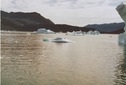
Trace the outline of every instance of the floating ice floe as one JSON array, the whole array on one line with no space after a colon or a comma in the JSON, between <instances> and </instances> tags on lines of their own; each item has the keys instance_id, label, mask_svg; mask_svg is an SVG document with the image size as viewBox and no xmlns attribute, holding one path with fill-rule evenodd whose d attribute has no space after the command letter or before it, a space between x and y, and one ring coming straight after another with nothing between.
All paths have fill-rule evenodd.
<instances>
[{"instance_id":1,"label":"floating ice floe","mask_svg":"<svg viewBox=\"0 0 126 85\"><path fill-rule=\"evenodd\" d=\"M67 32L66 35L71 35L78 36L91 35L99 35L100 33L100 32L96 30L94 31L90 30L92 31L85 32L79 31Z\"/></svg>"},{"instance_id":2,"label":"floating ice floe","mask_svg":"<svg viewBox=\"0 0 126 85\"><path fill-rule=\"evenodd\" d=\"M69 43L74 42L74 41L66 39L67 38L60 37L58 37L50 41L57 43Z\"/></svg>"},{"instance_id":3,"label":"floating ice floe","mask_svg":"<svg viewBox=\"0 0 126 85\"><path fill-rule=\"evenodd\" d=\"M44 42L49 42L62 43L73 43L74 41L66 39L67 38L60 37L58 37L54 39L46 38L43 39Z\"/></svg>"}]
</instances>

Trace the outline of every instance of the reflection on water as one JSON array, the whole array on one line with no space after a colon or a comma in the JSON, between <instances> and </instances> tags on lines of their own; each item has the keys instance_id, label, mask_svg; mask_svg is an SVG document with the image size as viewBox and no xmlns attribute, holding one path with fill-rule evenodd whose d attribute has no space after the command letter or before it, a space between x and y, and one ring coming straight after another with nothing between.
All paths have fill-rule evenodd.
<instances>
[{"instance_id":1,"label":"reflection on water","mask_svg":"<svg viewBox=\"0 0 126 85\"><path fill-rule=\"evenodd\" d=\"M116 76L115 82L116 84L114 85L126 85L126 46L122 46L124 52L123 52L122 56L119 56L123 58L119 61L118 67L117 65Z\"/></svg>"},{"instance_id":2,"label":"reflection on water","mask_svg":"<svg viewBox=\"0 0 126 85\"><path fill-rule=\"evenodd\" d=\"M107 35L85 36L69 36L56 34L52 35L21 34L12 34L6 34L6 33L1 35L2 40L1 44L2 48L1 47L2 60L1 62L2 66L1 70L2 76L2 85L115 85L124 85L126 84L125 79L126 79L125 74L126 68L124 64L125 64L126 60L125 56L126 52L123 52L123 49L119 47L117 42L116 44L116 41L118 36L116 35L111 36ZM42 39L46 37L47 38L54 38L58 36L63 36L69 39L78 42L76 43L66 43L64 44L60 43L60 44L48 42L43 42Z\"/></svg>"}]
</instances>

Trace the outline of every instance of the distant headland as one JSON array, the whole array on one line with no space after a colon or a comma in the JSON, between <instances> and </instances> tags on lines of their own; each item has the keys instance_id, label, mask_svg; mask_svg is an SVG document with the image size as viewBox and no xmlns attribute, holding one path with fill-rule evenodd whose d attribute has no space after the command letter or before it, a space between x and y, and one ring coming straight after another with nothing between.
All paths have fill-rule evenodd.
<instances>
[{"instance_id":1,"label":"distant headland","mask_svg":"<svg viewBox=\"0 0 126 85\"><path fill-rule=\"evenodd\" d=\"M25 13L21 12L10 12L10 13L3 11L1 11L1 30L19 31L35 31L40 28L44 28L49 29L55 32L66 32L79 31L79 30L87 32L88 31L93 30L91 31L97 30L101 33L113 34L117 34L125 32L124 31L124 29L123 29L125 24L124 23L124 22L117 23L101 24L96 24L88 25L81 27L77 26L73 26L65 24L56 24L51 21L51 20L44 17L38 13L36 12Z\"/></svg>"}]
</instances>

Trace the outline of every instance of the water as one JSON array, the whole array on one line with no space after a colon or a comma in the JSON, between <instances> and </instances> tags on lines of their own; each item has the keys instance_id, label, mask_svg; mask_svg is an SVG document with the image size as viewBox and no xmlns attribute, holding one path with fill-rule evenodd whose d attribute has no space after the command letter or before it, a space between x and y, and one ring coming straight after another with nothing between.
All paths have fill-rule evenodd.
<instances>
[{"instance_id":1,"label":"water","mask_svg":"<svg viewBox=\"0 0 126 85\"><path fill-rule=\"evenodd\" d=\"M25 33L6 33L6 32L1 34L1 57L2 55L1 62L1 78L2 84L0 85L126 85L126 47L122 46L119 46L117 42L118 36L119 35L97 35L75 36L67 36L63 34L41 35ZM45 38L54 38L59 36L63 36L68 39L75 41L77 43L63 43L43 42L42 39Z\"/></svg>"}]
</instances>

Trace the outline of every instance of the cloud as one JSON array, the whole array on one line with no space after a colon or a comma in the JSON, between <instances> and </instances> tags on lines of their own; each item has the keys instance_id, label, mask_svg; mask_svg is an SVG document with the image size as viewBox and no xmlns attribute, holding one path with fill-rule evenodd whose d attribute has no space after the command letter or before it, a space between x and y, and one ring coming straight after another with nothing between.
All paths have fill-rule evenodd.
<instances>
[{"instance_id":1,"label":"cloud","mask_svg":"<svg viewBox=\"0 0 126 85\"><path fill-rule=\"evenodd\" d=\"M122 2L126 1L126 0L46 0L46 6L51 7L57 9L57 8L62 9L81 9L93 7L97 7L108 6L116 6Z\"/></svg>"},{"instance_id":2,"label":"cloud","mask_svg":"<svg viewBox=\"0 0 126 85\"><path fill-rule=\"evenodd\" d=\"M85 22L89 23L97 21L97 23L100 22L106 22L108 19L108 22L112 21L110 18L113 18L113 21L121 21L121 19L117 12L116 13L115 7L122 2L126 2L126 0L2 0L1 3L2 3L2 7L1 9L5 11L15 11L32 12L36 12L41 13L41 15L52 20L56 23L67 23L72 24L72 25L77 23L79 25Z\"/></svg>"},{"instance_id":3,"label":"cloud","mask_svg":"<svg viewBox=\"0 0 126 85\"><path fill-rule=\"evenodd\" d=\"M45 9L82 9L91 7L95 7L100 6L98 7L107 6L116 6L120 3L124 1L126 1L126 0L3 0L1 1L2 3L2 9L5 10L16 10L14 11L18 10L20 11L21 9L21 11L25 10L40 9L40 8Z\"/></svg>"},{"instance_id":4,"label":"cloud","mask_svg":"<svg viewBox=\"0 0 126 85\"><path fill-rule=\"evenodd\" d=\"M56 8L60 8L73 9L88 8L89 7L104 6L116 6L117 4L122 2L126 0L117 0L119 1L115 0L47 0L46 2L47 6L50 6Z\"/></svg>"}]
</instances>

